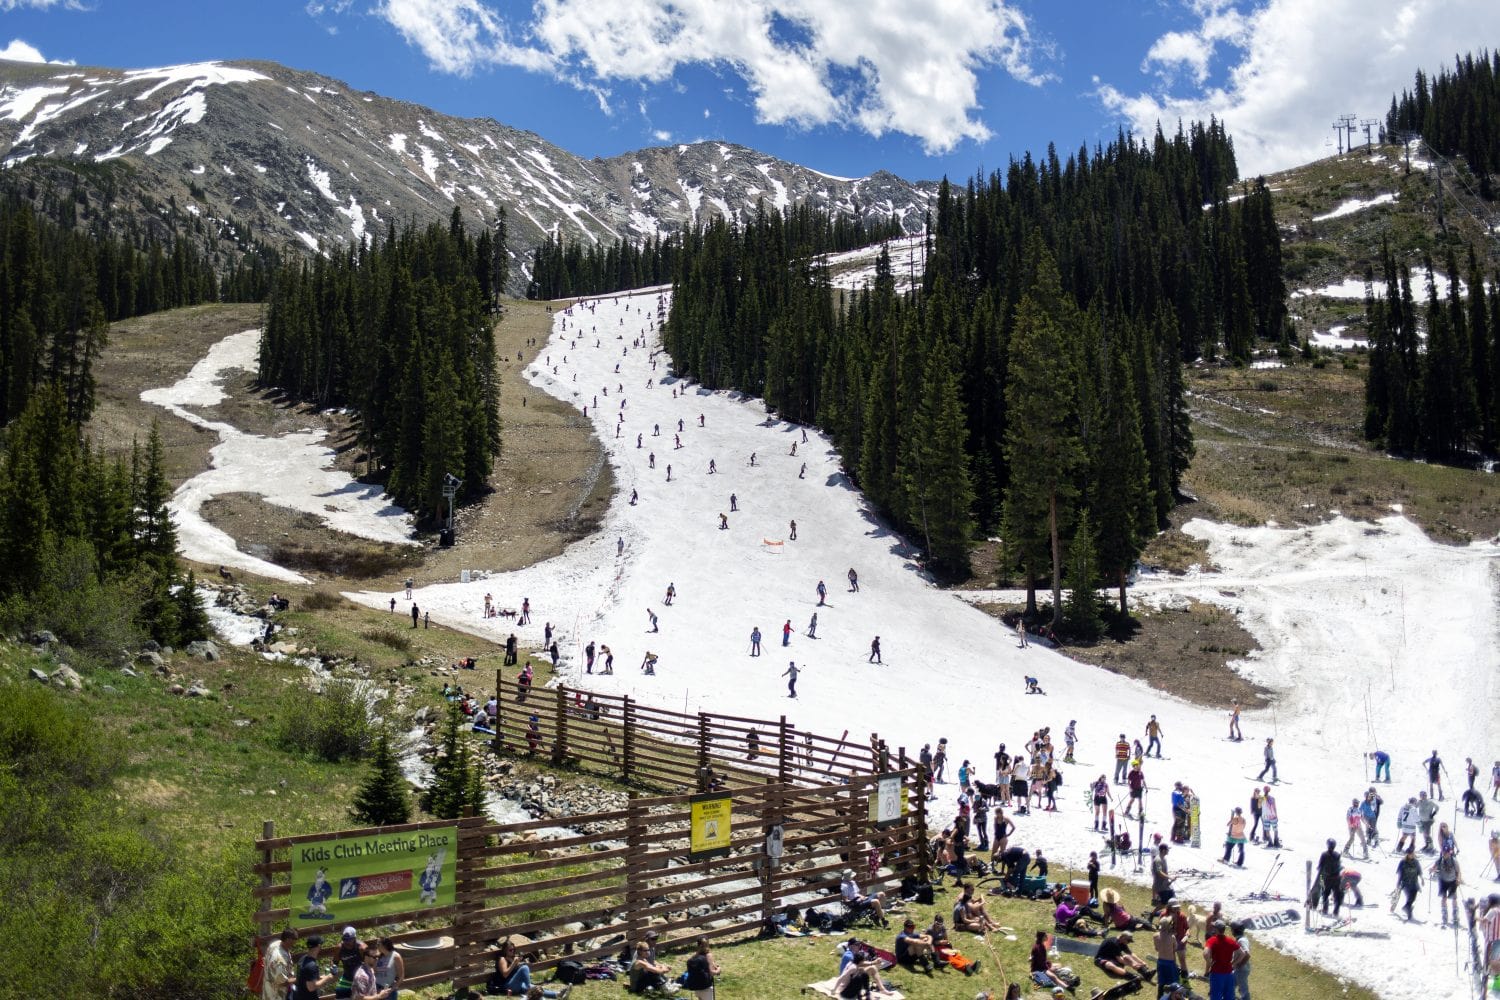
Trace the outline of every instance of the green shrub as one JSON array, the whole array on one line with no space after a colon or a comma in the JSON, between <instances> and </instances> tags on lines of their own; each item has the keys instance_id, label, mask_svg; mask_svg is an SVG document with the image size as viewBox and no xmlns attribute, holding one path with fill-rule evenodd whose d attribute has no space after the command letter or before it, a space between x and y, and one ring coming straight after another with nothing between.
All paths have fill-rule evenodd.
<instances>
[{"instance_id":1,"label":"green shrub","mask_svg":"<svg viewBox=\"0 0 1500 1000\"><path fill-rule=\"evenodd\" d=\"M331 610L342 605L343 601L339 595L328 591L316 590L309 594L300 601L300 610L312 611Z\"/></svg>"},{"instance_id":2,"label":"green shrub","mask_svg":"<svg viewBox=\"0 0 1500 1000\"><path fill-rule=\"evenodd\" d=\"M367 630L361 633L362 637L390 648L399 652L408 653L412 650L411 639L401 631L383 628Z\"/></svg>"},{"instance_id":3,"label":"green shrub","mask_svg":"<svg viewBox=\"0 0 1500 1000\"><path fill-rule=\"evenodd\" d=\"M325 684L321 694L315 694L299 687L294 688L276 724L275 739L279 747L290 752L309 755L331 763L362 759L374 746L380 730L376 723L380 705L374 701L369 683L337 678Z\"/></svg>"}]
</instances>

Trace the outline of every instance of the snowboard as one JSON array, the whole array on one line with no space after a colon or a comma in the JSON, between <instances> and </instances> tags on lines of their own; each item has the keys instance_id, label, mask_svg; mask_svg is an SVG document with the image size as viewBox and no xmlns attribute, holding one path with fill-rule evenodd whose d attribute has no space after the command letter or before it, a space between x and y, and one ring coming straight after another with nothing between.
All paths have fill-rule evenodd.
<instances>
[{"instance_id":1,"label":"snowboard","mask_svg":"<svg viewBox=\"0 0 1500 1000\"><path fill-rule=\"evenodd\" d=\"M1201 848L1200 805L1195 797L1189 809L1189 835L1190 845L1194 848Z\"/></svg>"},{"instance_id":2,"label":"snowboard","mask_svg":"<svg viewBox=\"0 0 1500 1000\"><path fill-rule=\"evenodd\" d=\"M1302 914L1297 909L1286 909L1272 913L1255 915L1248 920L1250 927L1259 931L1267 931L1282 927L1295 925L1302 922Z\"/></svg>"}]
</instances>

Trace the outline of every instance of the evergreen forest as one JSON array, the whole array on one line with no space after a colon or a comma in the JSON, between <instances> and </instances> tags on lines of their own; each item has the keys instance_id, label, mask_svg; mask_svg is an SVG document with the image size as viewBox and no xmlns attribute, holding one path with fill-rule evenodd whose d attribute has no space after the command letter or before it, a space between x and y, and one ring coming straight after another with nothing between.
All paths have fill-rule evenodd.
<instances>
[{"instance_id":1,"label":"evergreen forest","mask_svg":"<svg viewBox=\"0 0 1500 1000\"><path fill-rule=\"evenodd\" d=\"M1492 274L1488 280L1472 247L1462 270L1451 249L1440 272L1428 257L1415 292L1410 268L1397 262L1388 245L1383 250L1382 274L1366 273L1366 313L1371 355L1365 390L1364 437L1398 454L1450 462L1470 462L1480 453L1494 454L1500 433L1500 274ZM1437 276L1447 275L1446 294L1439 294Z\"/></svg>"},{"instance_id":2,"label":"evergreen forest","mask_svg":"<svg viewBox=\"0 0 1500 1000\"><path fill-rule=\"evenodd\" d=\"M675 237L649 239L638 244L627 241L585 245L549 235L544 244L533 250L531 279L526 296L533 299L559 299L582 295L594 295L671 283L676 274L681 240ZM835 217L806 205L789 207L780 217L781 234L798 256L851 250L903 235L898 219L875 225L840 215ZM763 201L757 204L757 220L767 218Z\"/></svg>"},{"instance_id":3,"label":"evergreen forest","mask_svg":"<svg viewBox=\"0 0 1500 1000\"><path fill-rule=\"evenodd\" d=\"M1051 582L1054 616L1060 616L1062 586L1116 585L1124 611L1124 581L1140 550L1165 521L1194 450L1183 391L1182 364L1199 358L1243 364L1258 346L1292 347L1271 194L1260 179L1228 197L1238 178L1232 143L1217 121L1140 142L1122 133L1106 147L1011 162L1006 172L976 177L961 188L944 181L928 224L926 265L919 290L899 295L885 255L868 287L838 302L809 247L797 243L774 211L740 226L717 220L686 234L664 340L680 371L710 388L734 388L758 394L784 419L824 426L846 457L849 473L877 508L925 549L927 566L941 578L963 578L976 532L1001 534L1009 573L1025 580L1033 613L1037 585ZM1081 533L1090 558L1069 560Z\"/></svg>"},{"instance_id":4,"label":"evergreen forest","mask_svg":"<svg viewBox=\"0 0 1500 1000\"><path fill-rule=\"evenodd\" d=\"M1387 134L1393 137L1416 133L1443 156L1462 156L1473 174L1479 179L1480 193L1485 199L1494 199L1497 194L1492 174L1500 170L1500 51L1489 53L1481 51L1477 57L1471 53L1455 59L1453 69L1442 69L1434 77L1421 70L1416 71L1413 88L1393 97L1385 122Z\"/></svg>"},{"instance_id":5,"label":"evergreen forest","mask_svg":"<svg viewBox=\"0 0 1500 1000\"><path fill-rule=\"evenodd\" d=\"M353 407L360 416L360 438L374 478L381 479L395 502L423 517L439 514L445 474L464 480L459 499L471 499L486 490L492 464L500 449L499 396L492 317L507 276L502 232L484 228L471 237L457 208L447 225L389 227L385 237L328 257L283 265L274 277L267 305L259 358L259 382L324 407Z\"/></svg>"}]
</instances>

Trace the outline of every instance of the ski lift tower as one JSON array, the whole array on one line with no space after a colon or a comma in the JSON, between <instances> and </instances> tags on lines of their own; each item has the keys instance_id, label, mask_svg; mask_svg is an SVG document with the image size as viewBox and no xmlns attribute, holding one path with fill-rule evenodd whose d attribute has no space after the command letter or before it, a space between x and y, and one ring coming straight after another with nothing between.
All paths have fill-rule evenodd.
<instances>
[{"instance_id":1,"label":"ski lift tower","mask_svg":"<svg viewBox=\"0 0 1500 1000\"><path fill-rule=\"evenodd\" d=\"M452 547L455 542L454 515L456 495L463 485L463 481L450 473L445 473L443 484L441 492L448 504L448 514L445 526L440 533L440 547Z\"/></svg>"}]
</instances>

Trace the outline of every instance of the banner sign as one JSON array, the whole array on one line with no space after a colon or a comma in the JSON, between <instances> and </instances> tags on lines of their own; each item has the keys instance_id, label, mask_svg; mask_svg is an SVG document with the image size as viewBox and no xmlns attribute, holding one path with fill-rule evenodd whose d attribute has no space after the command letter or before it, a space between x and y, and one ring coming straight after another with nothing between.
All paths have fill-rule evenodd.
<instances>
[{"instance_id":1,"label":"banner sign","mask_svg":"<svg viewBox=\"0 0 1500 1000\"><path fill-rule=\"evenodd\" d=\"M878 779L876 791L872 792L869 798L869 821L878 826L885 826L899 821L908 810L908 791L899 776L883 776Z\"/></svg>"},{"instance_id":2,"label":"banner sign","mask_svg":"<svg viewBox=\"0 0 1500 1000\"><path fill-rule=\"evenodd\" d=\"M710 794L693 798L690 802L690 859L699 860L727 855L730 849L732 798L726 795Z\"/></svg>"},{"instance_id":3,"label":"banner sign","mask_svg":"<svg viewBox=\"0 0 1500 1000\"><path fill-rule=\"evenodd\" d=\"M296 920L311 923L351 921L402 912L453 905L458 838L456 826L392 834L354 835L292 845L291 905Z\"/></svg>"}]
</instances>

